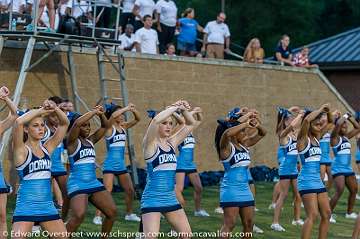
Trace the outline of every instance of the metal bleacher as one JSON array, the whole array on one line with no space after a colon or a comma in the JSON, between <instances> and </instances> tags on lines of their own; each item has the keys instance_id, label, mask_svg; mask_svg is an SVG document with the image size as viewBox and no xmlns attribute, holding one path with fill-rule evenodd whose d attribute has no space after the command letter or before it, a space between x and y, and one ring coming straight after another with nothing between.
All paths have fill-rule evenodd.
<instances>
[{"instance_id":1,"label":"metal bleacher","mask_svg":"<svg viewBox=\"0 0 360 239\"><path fill-rule=\"evenodd\" d=\"M109 100L121 101L123 105L128 105L128 92L126 84L124 58L122 52L117 48L121 42L117 40L119 19L121 6L120 3L111 5L117 7L116 28L114 29L97 28L94 20L90 27L92 32L89 36L84 36L64 34L42 31L38 28L35 19L37 19L38 13L39 0L34 0L34 7L32 13L32 31L20 30L14 30L11 25L12 7L10 9L8 29L0 30L0 58L3 49L8 44L13 43L26 45L13 97L14 102L18 107L23 90L27 75L34 67L46 61L53 52L66 49L67 53L68 73L70 77L74 105L76 111L80 111L80 104L87 110L91 109L81 97L77 89L76 72L76 67L73 56L73 47L90 48L97 50L96 59L99 71L99 80L101 91L101 98L99 102L105 102ZM111 79L119 83L121 95L108 96L106 89L105 64L110 64L118 74L118 79ZM136 187L138 184L137 170L135 164L135 154L131 130L127 131L129 157L132 169L132 179ZM4 134L2 147L0 149L0 163L2 163L5 153L5 149L9 142L11 130L9 130ZM115 31L114 38L101 38L95 37L95 31L98 30ZM33 53L36 47L45 49L44 54L37 59L32 61ZM112 55L117 55L116 59L109 55L103 46L105 46L114 51ZM96 6L96 0L90 0L91 6ZM131 116L126 112L125 119Z\"/></svg>"}]
</instances>

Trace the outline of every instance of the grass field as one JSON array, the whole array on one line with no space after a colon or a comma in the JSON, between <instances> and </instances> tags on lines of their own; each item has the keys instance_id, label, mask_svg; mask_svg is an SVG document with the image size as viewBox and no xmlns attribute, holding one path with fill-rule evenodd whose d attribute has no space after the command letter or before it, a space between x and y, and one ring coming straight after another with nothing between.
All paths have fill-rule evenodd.
<instances>
[{"instance_id":1,"label":"grass field","mask_svg":"<svg viewBox=\"0 0 360 239\"><path fill-rule=\"evenodd\" d=\"M291 226L292 214L292 204L290 198L290 194L283 211L281 223L285 228L287 232L271 232L270 225L272 221L273 211L267 208L271 200L272 190L272 183L256 183L257 194L256 197L256 206L259 210L256 214L255 224L264 230L264 234L254 234L253 238L270 239L277 239L300 238L300 227ZM215 232L221 227L222 221L222 215L214 213L214 209L218 204L219 191L217 186L204 188L203 197L203 207L212 215L208 218L202 218L194 217L193 214L192 188L185 189L185 196L187 200L186 212L188 216L193 232ZM354 227L354 221L349 219L345 219L347 193L345 192L335 211L337 215L337 224L331 224L328 238L332 239L351 238L352 231ZM124 213L123 192L113 194L119 209L119 219L114 225L113 231L120 230L118 231L136 232L138 228L138 224L124 221ZM86 218L79 231L100 231L100 226L92 225L92 219L95 211L94 207L90 204ZM10 223L15 202L15 197L9 197L8 208L8 222ZM171 230L165 219L161 222L161 231L166 232ZM313 231L313 238L317 238L317 224ZM240 221L234 231L241 231L241 225ZM356 211L359 211L360 200L356 202ZM139 208L139 201L135 201L134 208ZM304 210L302 210L302 218L305 218Z\"/></svg>"}]
</instances>

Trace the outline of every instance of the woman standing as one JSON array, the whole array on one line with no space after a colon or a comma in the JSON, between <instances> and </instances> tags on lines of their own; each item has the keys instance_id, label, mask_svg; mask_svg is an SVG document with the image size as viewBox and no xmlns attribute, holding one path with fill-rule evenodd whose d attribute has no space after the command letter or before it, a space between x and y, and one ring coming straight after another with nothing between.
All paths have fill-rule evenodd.
<instances>
[{"instance_id":1,"label":"woman standing","mask_svg":"<svg viewBox=\"0 0 360 239\"><path fill-rule=\"evenodd\" d=\"M281 162L279 166L280 186L280 193L275 206L273 221L271 228L276 231L285 231L285 229L279 224L281 211L284 203L287 197L290 185L292 186L295 199L294 202L294 218L292 222L293 225L303 225L304 222L300 219L301 199L297 187L297 181L298 173L297 164L298 160L297 141L297 135L300 128L300 125L303 115L298 112L296 116L292 115L297 113L288 110L288 114L284 117L284 121L285 129L280 132L279 138L280 144L280 148L284 151L285 157ZM298 107L293 107L289 109L292 110Z\"/></svg>"},{"instance_id":2,"label":"woman standing","mask_svg":"<svg viewBox=\"0 0 360 239\"><path fill-rule=\"evenodd\" d=\"M69 154L70 168L70 172L67 185L68 191L68 195L70 199L70 208L72 211L72 215L66 225L68 232L75 232L82 222L83 222L89 201L106 216L102 227L102 233L109 233L111 230L117 214L116 206L111 195L97 179L95 169L96 171L96 156L94 144L101 140L110 125L104 114L103 106L97 106L92 110L81 116L76 114L71 120L70 129L67 138L67 149ZM101 126L93 134L89 134L91 130L89 121L96 116L100 117Z\"/></svg>"},{"instance_id":3,"label":"woman standing","mask_svg":"<svg viewBox=\"0 0 360 239\"><path fill-rule=\"evenodd\" d=\"M331 212L329 202L328 195L320 176L320 167L321 151L319 141L322 133L321 130L321 117L323 113L328 113L330 110L328 104L325 104L319 109L312 112L305 112L300 131L297 138L297 149L301 159L301 163L302 167L298 177L298 187L304 206L307 217L302 228L301 239L307 239L311 238L311 233L313 225L320 211L321 220L320 222L318 239L326 239L329 228L329 221Z\"/></svg>"},{"instance_id":4,"label":"woman standing","mask_svg":"<svg viewBox=\"0 0 360 239\"><path fill-rule=\"evenodd\" d=\"M151 122L144 137L143 143L144 155L147 165L147 183L144 190L141 201L141 205L143 228L146 238L157 238L154 236L149 236L149 232L155 233L159 232L160 226L160 219L162 213L171 225L174 230L185 234L182 238L190 238L191 230L188 220L184 211L176 198L175 187L175 179L177 160L175 154L175 148L195 129L196 125L195 121L189 111L190 105L185 101L178 101L156 115ZM178 110L185 119L185 126L174 134L171 134L172 130L172 122L171 115ZM199 108L199 113L202 111Z\"/></svg>"},{"instance_id":5,"label":"woman standing","mask_svg":"<svg viewBox=\"0 0 360 239\"><path fill-rule=\"evenodd\" d=\"M182 15L182 17L178 21L179 34L177 38L177 49L180 50L180 55L183 56L192 56L190 57L196 56L197 52L196 45L197 36L197 32L203 33L203 27L200 26L198 22L194 19L195 15L195 10L191 8L187 8Z\"/></svg>"},{"instance_id":6,"label":"woman standing","mask_svg":"<svg viewBox=\"0 0 360 239\"><path fill-rule=\"evenodd\" d=\"M210 215L203 209L201 209L201 204L202 186L201 181L194 162L194 150L196 143L194 136L190 133L178 147L179 153L177 160L176 179L176 192L177 198L182 206L183 208L185 205L185 200L182 194L184 188L184 184L185 176L188 176L190 181L194 188L194 194L195 210L194 215L201 217L207 217ZM197 108L190 112L193 116L195 120L196 128L201 124L203 118L202 113L199 113ZM185 120L180 116L175 113L174 116L178 123L180 128L185 126Z\"/></svg>"},{"instance_id":7,"label":"woman standing","mask_svg":"<svg viewBox=\"0 0 360 239\"><path fill-rule=\"evenodd\" d=\"M26 233L31 232L33 224L38 222L43 229L51 233L60 233L57 238L67 238L66 233L66 229L56 209L52 200L51 185L51 162L50 155L61 142L65 136L69 122L65 114L52 101L45 101L41 108L32 110L18 118L15 123L13 142L14 146L14 153L15 165L20 178L20 184L17 195L16 206L13 217L13 226L12 231L20 233ZM47 140L43 145L41 141L45 133L45 124L42 116L51 113L55 113L59 119L59 124L54 135Z\"/></svg>"},{"instance_id":8,"label":"woman standing","mask_svg":"<svg viewBox=\"0 0 360 239\"><path fill-rule=\"evenodd\" d=\"M335 157L332 166L331 171L336 191L330 201L331 209L333 213L335 207L343 192L345 187L348 189L349 193L347 209L346 218L355 219L357 218L357 214L353 210L355 203L357 191L357 183L355 175L352 168L351 157L351 146L350 139L356 136L360 131L360 127L352 115L347 113L338 119L337 120L334 128L331 134L331 138L330 143L333 149L334 155ZM353 128L352 130L348 130L348 121L352 124ZM336 222L332 214L332 222L335 223Z\"/></svg>"},{"instance_id":9,"label":"woman standing","mask_svg":"<svg viewBox=\"0 0 360 239\"><path fill-rule=\"evenodd\" d=\"M9 115L2 121L0 121L0 149L3 147L2 142L2 137L5 131L9 129L13 124L14 123L16 118L17 118L17 112L16 114L17 109L15 105L11 100L9 97L10 92L8 88L4 86L3 85L0 89L0 100L4 102L9 109ZM7 232L6 208L7 202L7 194L11 192L11 187L6 183L2 169L2 166L0 161L0 238L6 238L2 236Z\"/></svg>"},{"instance_id":10,"label":"woman standing","mask_svg":"<svg viewBox=\"0 0 360 239\"><path fill-rule=\"evenodd\" d=\"M224 223L221 229L221 237L227 239L235 226L238 215L240 215L242 221L244 233L251 233L253 230L253 220L255 201L249 186L249 182L247 170L250 163L250 156L248 148L254 145L262 139L266 133L265 129L260 125L259 120L254 112L249 112L239 119L240 124L227 129L221 134L216 135L221 138L218 149L218 153L224 166L225 172L221 185L220 194L220 205L224 211ZM247 127L257 129L257 134L248 135L246 132Z\"/></svg>"},{"instance_id":11,"label":"woman standing","mask_svg":"<svg viewBox=\"0 0 360 239\"><path fill-rule=\"evenodd\" d=\"M134 188L129 174L126 167L125 160L126 132L126 130L136 125L140 120L140 115L133 104L130 103L127 107L121 108L120 106L111 104L111 106L106 110L105 115L110 121L112 127L108 129L105 134L105 138L107 147L107 155L103 165L103 180L105 188L111 193L113 188L113 183L114 177L117 177L121 186L124 190L125 194L126 211L125 220L139 222L140 219L133 211L132 205L134 196ZM100 210L96 210L96 215L93 220L93 224L102 225L102 219ZM124 118L124 112L130 111L134 116L133 120L126 122Z\"/></svg>"}]
</instances>

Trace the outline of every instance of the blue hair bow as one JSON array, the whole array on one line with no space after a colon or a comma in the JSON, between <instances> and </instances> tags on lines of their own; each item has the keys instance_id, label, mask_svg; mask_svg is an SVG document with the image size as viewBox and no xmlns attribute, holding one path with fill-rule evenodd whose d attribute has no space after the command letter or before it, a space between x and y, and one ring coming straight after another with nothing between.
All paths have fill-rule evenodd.
<instances>
[{"instance_id":1,"label":"blue hair bow","mask_svg":"<svg viewBox=\"0 0 360 239\"><path fill-rule=\"evenodd\" d=\"M241 109L238 107L233 108L230 112L229 110L227 117L228 116L229 119L236 120L240 118L240 114L239 113Z\"/></svg>"},{"instance_id":2,"label":"blue hair bow","mask_svg":"<svg viewBox=\"0 0 360 239\"><path fill-rule=\"evenodd\" d=\"M152 119L156 116L157 113L158 112L152 109L149 110L147 110L148 117Z\"/></svg>"},{"instance_id":3,"label":"blue hair bow","mask_svg":"<svg viewBox=\"0 0 360 239\"><path fill-rule=\"evenodd\" d=\"M292 114L290 113L292 112L288 111L288 109L281 107L277 107L278 112L279 112L282 117L287 118Z\"/></svg>"}]
</instances>

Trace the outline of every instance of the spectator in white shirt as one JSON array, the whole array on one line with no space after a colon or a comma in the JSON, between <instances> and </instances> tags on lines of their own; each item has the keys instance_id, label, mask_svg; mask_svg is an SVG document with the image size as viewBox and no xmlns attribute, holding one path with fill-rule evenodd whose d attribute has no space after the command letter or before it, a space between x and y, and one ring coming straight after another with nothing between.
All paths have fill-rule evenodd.
<instances>
[{"instance_id":1,"label":"spectator in white shirt","mask_svg":"<svg viewBox=\"0 0 360 239\"><path fill-rule=\"evenodd\" d=\"M159 44L157 32L151 28L152 26L152 18L149 14L143 17L144 27L136 31L135 36L135 43L136 51L138 52L150 54L158 54L159 50L158 46Z\"/></svg>"},{"instance_id":2,"label":"spectator in white shirt","mask_svg":"<svg viewBox=\"0 0 360 239\"><path fill-rule=\"evenodd\" d=\"M157 28L159 39L159 44L160 54L161 54L165 53L166 49L166 45L172 42L175 32L176 25L177 21L177 8L175 3L171 0L160 0L156 3L155 8L157 24Z\"/></svg>"},{"instance_id":3,"label":"spectator in white shirt","mask_svg":"<svg viewBox=\"0 0 360 239\"><path fill-rule=\"evenodd\" d=\"M148 15L152 17L155 9L155 2L152 0L136 0L134 4L133 13L135 15L134 30L136 31L144 26L143 19L145 15Z\"/></svg>"},{"instance_id":4,"label":"spectator in white shirt","mask_svg":"<svg viewBox=\"0 0 360 239\"><path fill-rule=\"evenodd\" d=\"M230 46L230 34L228 26L224 23L226 18L225 13L221 12L217 15L217 20L215 21L208 22L204 30L204 35L202 52L206 50L207 57L212 58L224 59L224 52L230 52L229 48Z\"/></svg>"},{"instance_id":5,"label":"spectator in white shirt","mask_svg":"<svg viewBox=\"0 0 360 239\"><path fill-rule=\"evenodd\" d=\"M58 8L59 10L60 15L63 16L67 15L71 15L71 13L73 2L72 0L60 0Z\"/></svg>"},{"instance_id":6,"label":"spectator in white shirt","mask_svg":"<svg viewBox=\"0 0 360 239\"><path fill-rule=\"evenodd\" d=\"M92 10L88 1L82 0L75 0L72 11L72 16L77 19L80 23L87 23L88 21L93 19L92 14Z\"/></svg>"},{"instance_id":7,"label":"spectator in white shirt","mask_svg":"<svg viewBox=\"0 0 360 239\"><path fill-rule=\"evenodd\" d=\"M135 34L133 34L134 28L131 24L127 24L125 29L125 33L119 36L118 40L121 41L121 46L120 44L119 49L127 51L131 51L136 52L135 45Z\"/></svg>"},{"instance_id":8,"label":"spectator in white shirt","mask_svg":"<svg viewBox=\"0 0 360 239\"><path fill-rule=\"evenodd\" d=\"M127 23L128 24L132 24L130 25L134 26L135 17L132 11L134 7L135 1L136 0L120 0L122 4L122 12L120 16L120 22L121 32L125 31Z\"/></svg>"},{"instance_id":9,"label":"spectator in white shirt","mask_svg":"<svg viewBox=\"0 0 360 239\"><path fill-rule=\"evenodd\" d=\"M6 0L0 0L0 13L4 13L8 11L9 5L8 1Z\"/></svg>"},{"instance_id":10,"label":"spectator in white shirt","mask_svg":"<svg viewBox=\"0 0 360 239\"><path fill-rule=\"evenodd\" d=\"M13 6L11 6L11 0L0 0L0 12L10 12L11 8L13 13L23 14L25 10L26 3L25 0L13 0Z\"/></svg>"}]
</instances>

